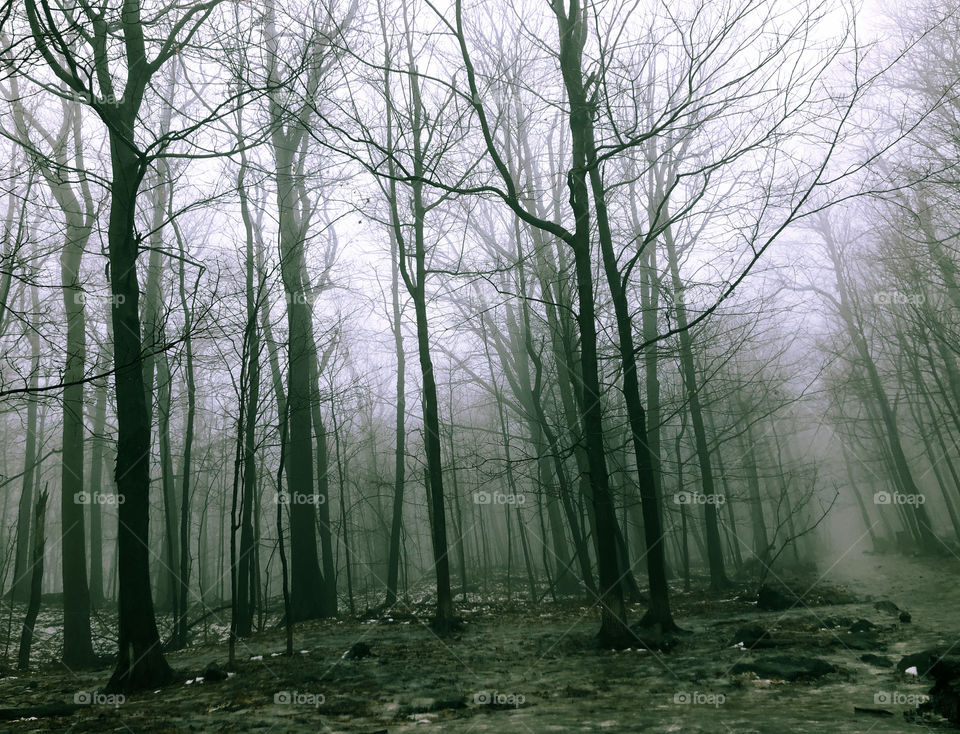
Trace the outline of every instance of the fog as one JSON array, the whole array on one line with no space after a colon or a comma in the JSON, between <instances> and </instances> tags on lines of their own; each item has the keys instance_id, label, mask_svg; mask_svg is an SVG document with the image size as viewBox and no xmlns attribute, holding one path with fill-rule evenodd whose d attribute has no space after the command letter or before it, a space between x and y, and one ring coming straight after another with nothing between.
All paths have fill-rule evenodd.
<instances>
[{"instance_id":1,"label":"fog","mask_svg":"<svg viewBox=\"0 0 960 734\"><path fill-rule=\"evenodd\" d=\"M16 729L318 731L823 731L904 731L903 726L958 726L952 591L960 565L960 256L956 247L960 60L957 8L934 0L897 5L775 0L622 3L363 0L167 3L29 0L0 6L0 632L0 719Z\"/></svg>"}]
</instances>

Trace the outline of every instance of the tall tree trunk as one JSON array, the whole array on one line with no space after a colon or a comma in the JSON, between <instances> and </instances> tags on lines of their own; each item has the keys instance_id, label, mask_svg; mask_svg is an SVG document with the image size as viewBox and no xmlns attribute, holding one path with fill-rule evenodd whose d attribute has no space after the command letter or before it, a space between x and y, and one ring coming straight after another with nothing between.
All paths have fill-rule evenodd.
<instances>
[{"instance_id":1,"label":"tall tree trunk","mask_svg":"<svg viewBox=\"0 0 960 734\"><path fill-rule=\"evenodd\" d=\"M516 364L518 399L523 407L530 441L537 458L538 483L541 488L539 499L541 505L545 504L550 525L551 539L557 570L554 586L557 592L565 595L578 593L578 585L572 570L572 564L556 496L558 491L564 493L567 489L550 481L553 475L537 407L541 399L542 387L542 369L538 363L535 385L531 377L530 366L531 354L535 352L531 330L529 301L525 298L520 298L520 319L514 318L512 308L508 313L508 327L510 332L513 357ZM518 229L516 234L517 246L519 293L527 293L527 282Z\"/></svg>"},{"instance_id":2,"label":"tall tree trunk","mask_svg":"<svg viewBox=\"0 0 960 734\"><path fill-rule=\"evenodd\" d=\"M254 251L255 241L245 179L247 168L246 152L241 152L241 164L237 179L237 184L246 245L245 264L246 322L245 336L247 359L246 377L248 394L246 399L244 464L239 556L238 563L237 634L242 637L249 636L252 630L254 608L253 601L257 590L256 575L252 565L254 561L252 512L257 483L256 442L256 421L259 411L260 365L260 346L258 324L260 309L258 299L262 289L262 282L258 277Z\"/></svg>"},{"instance_id":3,"label":"tall tree trunk","mask_svg":"<svg viewBox=\"0 0 960 734\"><path fill-rule=\"evenodd\" d=\"M429 501L432 514L431 533L437 581L437 612L434 624L439 631L447 631L455 625L450 578L443 483L437 392L430 349L425 297L421 278L425 276L424 253L421 245L417 250L418 285L411 294L415 305L419 355L422 375L424 420L427 467L429 475Z\"/></svg>"},{"instance_id":4,"label":"tall tree trunk","mask_svg":"<svg viewBox=\"0 0 960 734\"><path fill-rule=\"evenodd\" d=\"M406 359L403 342L399 284L399 253L397 240L392 226L390 231L391 251L391 277L392 325L397 366L396 373L396 401L393 499L387 570L387 577L385 606L389 608L396 604L400 554L400 539L402 524L405 472L405 375Z\"/></svg>"},{"instance_id":5,"label":"tall tree trunk","mask_svg":"<svg viewBox=\"0 0 960 734\"><path fill-rule=\"evenodd\" d=\"M584 440L589 465L591 494L596 524L596 546L600 585L601 626L598 636L602 645L629 646L635 638L627 625L626 611L615 537L616 519L610 490L605 451L599 369L591 245L589 196L587 183L588 147L592 113L583 84L582 55L587 35L587 26L578 4L573 2L569 17L558 3L553 6L558 22L560 46L559 53L560 67L570 106L569 118L572 146L572 166L567 177L571 205L576 223L571 245L574 257L578 309L577 319L581 340L582 416ZM659 542L659 533L650 535Z\"/></svg>"},{"instance_id":6,"label":"tall tree trunk","mask_svg":"<svg viewBox=\"0 0 960 734\"><path fill-rule=\"evenodd\" d=\"M312 319L312 300L305 270L305 246L311 210L299 183L299 156L305 155L304 145L307 134L305 119L309 112L306 108L292 121L288 110L276 95L269 95L269 105L271 142L275 161L274 172L278 218L280 268L287 301L288 345L288 375L286 396L288 456L292 458L288 466L290 553L290 592L293 621L317 618L324 614L324 585L329 582L321 574L317 551L312 402L316 397L316 383L311 385L311 360L316 358ZM268 2L264 22L268 58L268 79L279 87L283 84L276 77L276 60L279 56L279 36L276 28L275 3ZM324 467L317 467L322 477Z\"/></svg>"},{"instance_id":7,"label":"tall tree trunk","mask_svg":"<svg viewBox=\"0 0 960 734\"><path fill-rule=\"evenodd\" d=\"M413 258L416 271L411 274L408 270L406 249L399 215L398 200L395 181L391 178L389 195L394 233L398 243L398 266L406 288L414 303L418 353L422 377L422 397L429 510L431 519L431 534L437 590L437 611L433 623L438 632L446 632L457 626L451 590L442 467L437 390L430 348L429 325L426 304L426 248L424 231L426 210L423 198L424 155L422 150L423 112L419 90L419 80L410 58L410 84L412 105L413 161L415 179L411 184L413 207ZM388 133L393 135L392 127L388 124ZM387 143L392 149L392 137Z\"/></svg>"},{"instance_id":8,"label":"tall tree trunk","mask_svg":"<svg viewBox=\"0 0 960 734\"><path fill-rule=\"evenodd\" d=\"M334 458L336 466L340 501L340 521L341 535L344 552L344 567L347 584L348 602L351 616L355 615L355 607L352 564L353 560L353 549L351 543L347 513L347 508L350 502L345 481L345 460L342 453L341 438L341 426L338 422L335 408L331 400L330 416L333 427L334 453Z\"/></svg>"},{"instance_id":9,"label":"tall tree trunk","mask_svg":"<svg viewBox=\"0 0 960 734\"><path fill-rule=\"evenodd\" d=\"M45 539L44 535L45 515L48 494L45 490L39 494L36 505L33 526L33 535L30 590L28 606L22 628L18 653L18 670L23 671L28 669L34 629L40 606L41 598Z\"/></svg>"},{"instance_id":10,"label":"tall tree trunk","mask_svg":"<svg viewBox=\"0 0 960 734\"><path fill-rule=\"evenodd\" d=\"M748 488L750 496L750 509L754 555L766 569L770 559L771 546L767 533L767 526L764 518L763 503L760 488L754 439L751 427L748 423L743 439L745 445L742 449L743 463L746 472ZM742 410L741 414L747 416L746 411Z\"/></svg>"},{"instance_id":11,"label":"tall tree trunk","mask_svg":"<svg viewBox=\"0 0 960 734\"><path fill-rule=\"evenodd\" d=\"M281 273L287 297L288 331L288 364L287 401L290 455L296 458L288 464L291 569L290 582L293 622L320 617L323 613L321 576L316 544L313 439L311 409L315 391L311 386L311 352L315 353L309 297L302 280L304 267L303 246L304 231L294 217L296 196L294 192L291 152L282 141L274 146L277 163L277 198L280 221Z\"/></svg>"},{"instance_id":12,"label":"tall tree trunk","mask_svg":"<svg viewBox=\"0 0 960 734\"><path fill-rule=\"evenodd\" d=\"M319 393L319 375L325 364L330 352L325 355L323 365L317 365L317 351L315 347L311 352L311 387L316 390L315 397L312 403L311 412L316 444L317 486L317 517L323 567L322 575L319 581L321 592L321 615L329 617L337 615L337 577L333 554L333 535L330 518L330 493L329 489L330 467L326 428L324 424Z\"/></svg>"},{"instance_id":13,"label":"tall tree trunk","mask_svg":"<svg viewBox=\"0 0 960 734\"><path fill-rule=\"evenodd\" d=\"M659 378L659 363L658 346L654 341L659 334L658 317L660 302L660 278L657 262L656 239L646 245L648 251L642 259L640 270L640 293L642 312L641 322L643 340L650 345L644 350L643 357L645 390L647 403L646 408L647 445L650 457L655 491L660 518L661 532L664 532L664 517L661 464L661 390ZM648 204L648 221L651 228L657 225L657 207L651 200ZM639 232L641 228L639 215L636 211L636 199L631 191L631 209L635 229ZM669 575L667 560L664 553L664 572Z\"/></svg>"},{"instance_id":14,"label":"tall tree trunk","mask_svg":"<svg viewBox=\"0 0 960 734\"><path fill-rule=\"evenodd\" d=\"M449 430L447 431L449 451L448 459L450 471L451 485L454 501L454 510L453 519L454 529L457 538L454 544L456 549L460 578L461 598L466 603L468 582L466 567L466 556L460 500L460 489L458 485L456 456L454 438L454 403L453 384L452 379L449 386L449 403L450 419Z\"/></svg>"},{"instance_id":15,"label":"tall tree trunk","mask_svg":"<svg viewBox=\"0 0 960 734\"><path fill-rule=\"evenodd\" d=\"M672 630L676 628L670 609L660 505L654 469L654 460L648 441L646 414L640 398L638 368L633 336L633 326L626 294L627 283L620 273L606 206L606 196L597 155L592 118L584 97L577 102L584 105L583 121L580 130L597 219L597 226L604 270L614 307L622 368L623 393L632 435L646 542L646 554L650 593L650 604L641 624L663 630ZM582 72L578 68L576 85L582 85ZM567 81L568 91L571 87L571 81ZM585 27L581 26L581 32L586 33ZM565 77L572 77L572 70ZM578 96L584 93L579 88Z\"/></svg>"},{"instance_id":16,"label":"tall tree trunk","mask_svg":"<svg viewBox=\"0 0 960 734\"><path fill-rule=\"evenodd\" d=\"M13 581L11 592L14 601L25 602L29 601L31 577L29 567L31 551L30 534L33 499L34 475L36 467L37 441L37 423L38 401L33 391L38 387L40 366L40 323L39 302L36 287L31 287L32 305L32 321L28 338L31 348L30 374L28 384L32 391L28 394L24 461L18 510L16 545Z\"/></svg>"},{"instance_id":17,"label":"tall tree trunk","mask_svg":"<svg viewBox=\"0 0 960 734\"><path fill-rule=\"evenodd\" d=\"M84 250L89 239L92 218L85 217L75 196L64 186L54 188L54 195L65 211L67 238L60 258L63 301L67 320L67 353L64 378L62 437L61 490L61 550L64 622L64 642L62 660L67 667L75 668L90 664L94 658L90 628L90 598L87 584L86 547L83 504L77 500L84 492L84 434L83 411L86 347L85 312L79 272Z\"/></svg>"},{"instance_id":18,"label":"tall tree trunk","mask_svg":"<svg viewBox=\"0 0 960 734\"><path fill-rule=\"evenodd\" d=\"M707 500L704 504L707 552L712 589L728 588L730 582L726 574L718 522L717 506L712 500L716 495L710 455L706 434L691 340L685 304L683 300L684 288L680 275L678 257L671 226L664 229L664 235L673 287L680 346L680 357L684 386L686 392L700 470L703 492Z\"/></svg>"},{"instance_id":19,"label":"tall tree trunk","mask_svg":"<svg viewBox=\"0 0 960 734\"><path fill-rule=\"evenodd\" d=\"M110 129L110 146L113 177L110 192L110 212L108 233L118 431L116 478L119 505L118 530L119 611L118 662L107 688L109 693L157 686L171 680L172 673L163 655L155 620L149 573L149 455L151 426L146 401L142 364L137 261L139 242L135 232L136 198L143 173L137 153L129 147L134 139L135 100L130 100L131 115L118 115L117 124Z\"/></svg>"},{"instance_id":20,"label":"tall tree trunk","mask_svg":"<svg viewBox=\"0 0 960 734\"><path fill-rule=\"evenodd\" d=\"M179 609L177 598L179 583L177 577L179 565L177 560L176 503L174 495L174 473L171 442L170 423L172 408L172 377L168 354L164 352L157 357L157 404L161 478L161 486L163 521L162 545L160 557L162 561L157 580L157 606L169 606L172 618L176 619ZM165 328L160 326L157 332L158 337L165 341Z\"/></svg>"},{"instance_id":21,"label":"tall tree trunk","mask_svg":"<svg viewBox=\"0 0 960 734\"><path fill-rule=\"evenodd\" d=\"M174 226L181 257L179 261L179 279L180 299L184 320L184 349L186 380L187 414L185 418L183 454L181 472L180 520L179 535L179 588L176 596L178 605L175 632L177 645L182 648L187 644L187 618L190 572L191 568L189 523L190 519L190 498L193 444L195 427L196 401L196 391L192 340L193 314L187 299L187 290L185 280L185 267L186 249L178 228ZM252 318L256 319L255 313Z\"/></svg>"},{"instance_id":22,"label":"tall tree trunk","mask_svg":"<svg viewBox=\"0 0 960 734\"><path fill-rule=\"evenodd\" d=\"M98 384L95 390L96 397L94 409L91 444L90 494L96 493L103 494L103 473L107 402L107 385L105 380ZM104 602L103 567L103 511L100 503L90 502L90 576L89 591L91 608L99 608ZM104 350L98 362L98 371L103 372L107 367L109 361Z\"/></svg>"}]
</instances>

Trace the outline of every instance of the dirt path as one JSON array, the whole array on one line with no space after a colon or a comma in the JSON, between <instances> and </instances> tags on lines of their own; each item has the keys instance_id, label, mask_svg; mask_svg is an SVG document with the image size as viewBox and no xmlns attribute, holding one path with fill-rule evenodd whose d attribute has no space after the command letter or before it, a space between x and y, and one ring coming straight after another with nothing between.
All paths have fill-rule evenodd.
<instances>
[{"instance_id":1,"label":"dirt path","mask_svg":"<svg viewBox=\"0 0 960 734\"><path fill-rule=\"evenodd\" d=\"M187 682L117 701L100 700L70 716L0 724L0 731L114 731L389 732L526 733L557 732L791 732L842 733L922 731L922 726L905 722L902 716L880 718L854 713L854 706L873 707L878 694L890 696L892 711L910 708L895 702L927 691L931 685L861 661L864 651L848 648L845 628L828 626L832 618L868 619L880 627L876 653L891 659L938 644L954 644L960 631L960 561L934 563L913 559L849 554L824 574L824 581L846 587L861 598L888 599L913 615L909 625L873 608L872 601L778 612L759 612L746 598L677 594L678 617L692 634L670 653L595 650L590 643L596 628L595 612L585 607L546 607L534 618L521 606L465 606L466 630L442 641L416 620L396 620L392 623L341 621L311 623L298 628L295 645L300 652L292 661L280 655L283 635L275 631L248 639L239 648L240 669L225 682L202 682L193 677L210 661L226 664L226 647L213 646L170 655L171 665L191 675ZM30 676L0 678L0 707L73 700L78 691L93 691L106 680L106 670L73 675L47 668ZM735 664L779 654L814 656L838 667L838 671L812 682L785 683L731 672ZM800 641L785 650L744 651L732 645L733 630L747 623L759 623L780 639L793 635ZM357 642L369 644L373 654L359 659L340 658Z\"/></svg>"}]
</instances>

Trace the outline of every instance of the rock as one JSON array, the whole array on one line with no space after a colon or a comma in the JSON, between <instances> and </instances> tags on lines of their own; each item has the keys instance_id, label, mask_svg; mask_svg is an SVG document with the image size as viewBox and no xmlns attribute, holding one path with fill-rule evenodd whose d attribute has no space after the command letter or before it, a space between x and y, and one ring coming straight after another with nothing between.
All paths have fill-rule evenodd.
<instances>
[{"instance_id":1,"label":"rock","mask_svg":"<svg viewBox=\"0 0 960 734\"><path fill-rule=\"evenodd\" d=\"M361 641L356 643L347 651L342 655L342 659L361 659L373 655L371 647L366 643Z\"/></svg>"},{"instance_id":2,"label":"rock","mask_svg":"<svg viewBox=\"0 0 960 734\"><path fill-rule=\"evenodd\" d=\"M879 611L894 615L898 614L900 611L899 607L889 600L882 600L874 603L874 608Z\"/></svg>"},{"instance_id":3,"label":"rock","mask_svg":"<svg viewBox=\"0 0 960 734\"><path fill-rule=\"evenodd\" d=\"M947 719L956 726L960 725L960 656L937 657L930 670L930 675L937 681L929 693L930 699L919 706L919 710L933 712Z\"/></svg>"},{"instance_id":4,"label":"rock","mask_svg":"<svg viewBox=\"0 0 960 734\"><path fill-rule=\"evenodd\" d=\"M228 678L228 674L218 666L216 662L209 662L200 674L203 678L205 682L213 682L225 680Z\"/></svg>"},{"instance_id":5,"label":"rock","mask_svg":"<svg viewBox=\"0 0 960 734\"><path fill-rule=\"evenodd\" d=\"M889 658L870 653L866 653L860 657L861 661L878 667L887 668L893 667L893 663Z\"/></svg>"},{"instance_id":6,"label":"rock","mask_svg":"<svg viewBox=\"0 0 960 734\"><path fill-rule=\"evenodd\" d=\"M849 631L850 633L868 632L873 630L877 627L873 623L865 619L859 619L850 626Z\"/></svg>"},{"instance_id":7,"label":"rock","mask_svg":"<svg viewBox=\"0 0 960 734\"><path fill-rule=\"evenodd\" d=\"M809 680L821 677L837 671L837 667L818 658L788 655L773 656L735 664L731 669L731 673L754 673L761 677L789 681Z\"/></svg>"},{"instance_id":8,"label":"rock","mask_svg":"<svg viewBox=\"0 0 960 734\"><path fill-rule=\"evenodd\" d=\"M855 622L852 618L841 616L835 617L827 617L822 620L823 627L848 627Z\"/></svg>"},{"instance_id":9,"label":"rock","mask_svg":"<svg viewBox=\"0 0 960 734\"><path fill-rule=\"evenodd\" d=\"M750 648L755 647L759 641L769 640L770 636L769 632L759 624L750 624L738 628L734 633L733 637L732 644L742 643L745 647Z\"/></svg>"},{"instance_id":10,"label":"rock","mask_svg":"<svg viewBox=\"0 0 960 734\"><path fill-rule=\"evenodd\" d=\"M899 621L902 623L909 623L913 620L911 616L908 612L904 611L899 614Z\"/></svg>"},{"instance_id":11,"label":"rock","mask_svg":"<svg viewBox=\"0 0 960 734\"><path fill-rule=\"evenodd\" d=\"M905 656L898 662L896 668L899 673L904 674L909 668L913 667L917 668L917 674L922 676L928 674L934 664L940 657L946 653L945 648L930 648L923 651Z\"/></svg>"},{"instance_id":12,"label":"rock","mask_svg":"<svg viewBox=\"0 0 960 734\"><path fill-rule=\"evenodd\" d=\"M763 585L758 589L757 598L757 609L767 611L781 611L788 610L796 606L803 606L802 602L792 594L789 595L779 590L767 585Z\"/></svg>"}]
</instances>

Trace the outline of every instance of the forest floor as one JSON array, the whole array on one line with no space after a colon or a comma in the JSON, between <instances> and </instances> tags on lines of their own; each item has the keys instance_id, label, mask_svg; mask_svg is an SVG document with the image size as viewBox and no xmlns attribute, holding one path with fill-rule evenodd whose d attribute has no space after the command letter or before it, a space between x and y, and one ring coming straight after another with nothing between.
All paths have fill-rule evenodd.
<instances>
[{"instance_id":1,"label":"forest floor","mask_svg":"<svg viewBox=\"0 0 960 734\"><path fill-rule=\"evenodd\" d=\"M271 629L237 643L237 668L221 681L197 679L211 661L226 669L227 645L199 643L167 657L181 678L171 686L114 700L95 693L109 678L110 669L71 672L46 661L58 626L46 609L36 667L27 674L0 672L0 709L93 700L69 715L0 722L0 731L143 732L203 731L396 733L405 731L474 733L611 732L832 732L905 732L946 726L938 717L904 717L929 690L933 681L895 671L902 656L940 645L950 647L960 640L960 561L849 553L831 568L792 584L807 604L787 611L758 611L755 585L743 585L723 594L674 589L675 617L689 633L668 653L636 649L621 651L602 650L593 643L599 620L595 609L575 604L542 604L536 610L521 602L481 601L478 594L457 606L465 621L464 631L439 640L421 620L430 615L427 603L413 605L420 618L394 610L395 616L328 620L296 625L294 658L284 657L284 631ZM739 671L738 664L775 660L785 655L814 658L835 667L789 683L776 675ZM749 650L735 639L745 625L763 626L777 647ZM874 605L886 599L912 614L909 624ZM865 635L848 633L848 625L863 618L877 626ZM348 650L361 651L368 644L370 655L343 657ZM633 621L642 616L643 604L631 607Z\"/></svg>"}]
</instances>

